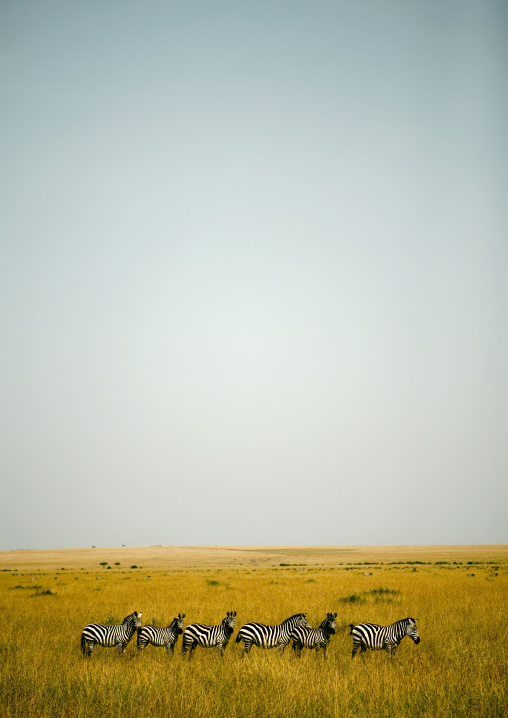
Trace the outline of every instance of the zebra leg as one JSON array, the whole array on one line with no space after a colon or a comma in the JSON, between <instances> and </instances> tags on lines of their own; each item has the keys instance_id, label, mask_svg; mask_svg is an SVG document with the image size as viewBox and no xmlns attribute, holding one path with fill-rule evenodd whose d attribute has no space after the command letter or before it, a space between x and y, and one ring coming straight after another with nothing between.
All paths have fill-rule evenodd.
<instances>
[{"instance_id":1,"label":"zebra leg","mask_svg":"<svg viewBox=\"0 0 508 718\"><path fill-rule=\"evenodd\" d=\"M244 658L250 651L252 646L252 641L249 641L244 639L244 650L242 655L243 655Z\"/></svg>"},{"instance_id":2,"label":"zebra leg","mask_svg":"<svg viewBox=\"0 0 508 718\"><path fill-rule=\"evenodd\" d=\"M121 642L117 644L117 651L118 655L121 655L125 651L126 645Z\"/></svg>"},{"instance_id":3,"label":"zebra leg","mask_svg":"<svg viewBox=\"0 0 508 718\"><path fill-rule=\"evenodd\" d=\"M92 656L93 650L95 644L93 643L84 642L84 644L82 644L82 649L83 655L87 658Z\"/></svg>"}]
</instances>

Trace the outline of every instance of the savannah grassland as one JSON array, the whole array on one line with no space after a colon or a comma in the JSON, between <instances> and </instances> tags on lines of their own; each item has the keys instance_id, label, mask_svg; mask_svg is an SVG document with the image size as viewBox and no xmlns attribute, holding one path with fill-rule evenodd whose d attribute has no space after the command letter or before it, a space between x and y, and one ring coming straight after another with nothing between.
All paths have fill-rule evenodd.
<instances>
[{"instance_id":1,"label":"savannah grassland","mask_svg":"<svg viewBox=\"0 0 508 718\"><path fill-rule=\"evenodd\" d=\"M0 552L0 604L4 620L0 634L0 715L12 717L206 716L319 718L329 716L485 716L508 716L508 619L508 546L446 547L169 547ZM186 612L185 622L219 623L230 609L238 612L235 633L221 660L212 650L197 649L191 662L181 656L181 636L173 658L151 645L138 657L134 637L123 655L118 657L115 649L96 648L91 660L82 658L79 645L82 628L89 622L118 622L134 610L142 611L144 624L167 625L178 612ZM274 624L299 611L306 611L311 625L317 626L329 611L337 612L337 634L331 639L328 661L308 651L298 660L288 647L284 655L254 648L245 660L234 639L241 624L253 620ZM393 662L383 653L370 653L365 660L351 660L352 641L346 624L364 621L388 624L409 615L419 619L420 645L404 638Z\"/></svg>"}]
</instances>

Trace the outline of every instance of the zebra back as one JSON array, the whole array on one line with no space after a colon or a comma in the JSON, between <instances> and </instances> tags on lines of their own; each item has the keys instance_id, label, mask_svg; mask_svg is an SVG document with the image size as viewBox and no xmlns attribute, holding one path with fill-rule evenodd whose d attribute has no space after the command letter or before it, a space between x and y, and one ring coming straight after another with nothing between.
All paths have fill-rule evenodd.
<instances>
[{"instance_id":1,"label":"zebra back","mask_svg":"<svg viewBox=\"0 0 508 718\"><path fill-rule=\"evenodd\" d=\"M184 655L190 647L192 653L197 645L207 648L216 646L218 654L222 654L228 643L230 637L234 630L237 611L228 611L226 616L222 621L220 625L210 626L202 624L189 624L184 631L182 651Z\"/></svg>"},{"instance_id":2,"label":"zebra back","mask_svg":"<svg viewBox=\"0 0 508 718\"><path fill-rule=\"evenodd\" d=\"M88 624L83 630L81 638L81 649L84 655L90 656L96 644L106 647L117 646L118 652L124 652L127 645L136 631L141 625L141 612L134 611L123 619L122 624L109 625L105 624Z\"/></svg>"},{"instance_id":3,"label":"zebra back","mask_svg":"<svg viewBox=\"0 0 508 718\"><path fill-rule=\"evenodd\" d=\"M178 639L178 637L183 631L183 620L186 613L180 613L168 626L163 628L150 625L144 626L137 629L137 644L138 652L140 652L149 644L159 647L167 647L168 654L174 652L174 646Z\"/></svg>"},{"instance_id":4,"label":"zebra back","mask_svg":"<svg viewBox=\"0 0 508 718\"><path fill-rule=\"evenodd\" d=\"M255 645L262 648L270 648L278 646L282 653L290 640L291 633L296 627L303 626L310 628L305 613L299 613L290 617L278 625L269 625L252 622L245 624L240 630L236 639L236 642L244 641L244 652L248 653L252 645Z\"/></svg>"},{"instance_id":5,"label":"zebra back","mask_svg":"<svg viewBox=\"0 0 508 718\"><path fill-rule=\"evenodd\" d=\"M420 639L416 625L417 619L408 617L387 626L382 626L375 624L365 623L356 625L350 624L351 629L350 633L353 637L353 659L359 647L363 655L367 649L374 650L386 650L393 656L400 642L406 635L410 636L417 645L420 641Z\"/></svg>"}]
</instances>

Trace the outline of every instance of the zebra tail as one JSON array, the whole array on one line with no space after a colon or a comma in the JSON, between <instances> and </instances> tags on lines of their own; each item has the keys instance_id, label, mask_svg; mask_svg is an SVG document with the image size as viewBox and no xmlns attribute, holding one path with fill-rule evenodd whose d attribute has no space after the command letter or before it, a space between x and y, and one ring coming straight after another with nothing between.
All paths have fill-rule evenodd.
<instances>
[{"instance_id":1,"label":"zebra tail","mask_svg":"<svg viewBox=\"0 0 508 718\"><path fill-rule=\"evenodd\" d=\"M83 654L85 654L86 648L86 644L85 640L84 633L82 633L81 638L81 650Z\"/></svg>"},{"instance_id":2,"label":"zebra tail","mask_svg":"<svg viewBox=\"0 0 508 718\"><path fill-rule=\"evenodd\" d=\"M239 632L235 640L235 643L239 643L240 642L242 637L241 636Z\"/></svg>"}]
</instances>

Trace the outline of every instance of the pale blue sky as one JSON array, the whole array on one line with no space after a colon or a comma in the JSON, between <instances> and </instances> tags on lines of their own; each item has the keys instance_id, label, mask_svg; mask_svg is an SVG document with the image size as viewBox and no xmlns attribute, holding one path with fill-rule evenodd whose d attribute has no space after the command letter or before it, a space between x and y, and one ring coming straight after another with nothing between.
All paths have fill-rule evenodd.
<instances>
[{"instance_id":1,"label":"pale blue sky","mask_svg":"<svg viewBox=\"0 0 508 718\"><path fill-rule=\"evenodd\" d=\"M508 9L505 3L467 1L234 2L4 1L0 2L1 123L0 262L0 472L3 486L0 549L169 544L416 544L507 543L507 167L506 146Z\"/></svg>"}]
</instances>

